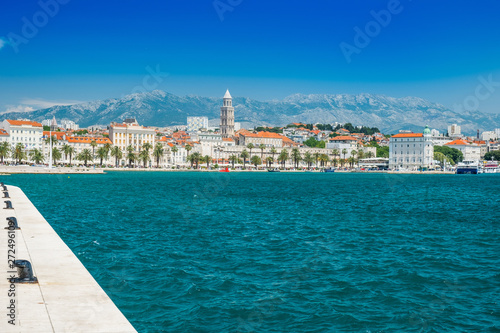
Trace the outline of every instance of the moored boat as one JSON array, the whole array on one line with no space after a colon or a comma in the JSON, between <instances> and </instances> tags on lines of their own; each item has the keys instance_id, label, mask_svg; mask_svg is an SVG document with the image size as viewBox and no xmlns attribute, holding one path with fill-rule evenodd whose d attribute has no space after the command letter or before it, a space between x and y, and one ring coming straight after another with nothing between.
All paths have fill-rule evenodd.
<instances>
[{"instance_id":1,"label":"moored boat","mask_svg":"<svg viewBox=\"0 0 500 333\"><path fill-rule=\"evenodd\" d=\"M456 170L456 174L476 174L480 173L479 163L477 161L469 160L465 160L463 161L458 163L457 166Z\"/></svg>"}]
</instances>

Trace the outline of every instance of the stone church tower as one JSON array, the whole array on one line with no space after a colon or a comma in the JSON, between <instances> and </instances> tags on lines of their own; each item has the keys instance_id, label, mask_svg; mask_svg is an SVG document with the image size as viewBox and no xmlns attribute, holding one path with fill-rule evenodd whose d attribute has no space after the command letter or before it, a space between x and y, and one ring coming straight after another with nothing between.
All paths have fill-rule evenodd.
<instances>
[{"instance_id":1,"label":"stone church tower","mask_svg":"<svg viewBox=\"0 0 500 333\"><path fill-rule=\"evenodd\" d=\"M223 138L230 138L234 136L234 108L232 105L232 98L228 90L227 90L223 98L223 105L221 109L220 121L221 119L220 127L220 131Z\"/></svg>"}]
</instances>

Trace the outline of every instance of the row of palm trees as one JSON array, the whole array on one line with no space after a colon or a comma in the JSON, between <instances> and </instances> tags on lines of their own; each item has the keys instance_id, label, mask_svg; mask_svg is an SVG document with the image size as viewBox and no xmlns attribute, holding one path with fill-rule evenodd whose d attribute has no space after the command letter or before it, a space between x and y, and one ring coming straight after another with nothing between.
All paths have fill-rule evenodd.
<instances>
[{"instance_id":1,"label":"row of palm trees","mask_svg":"<svg viewBox=\"0 0 500 333\"><path fill-rule=\"evenodd\" d=\"M118 166L119 161L124 157L121 149L117 146L113 146L108 143L100 147L95 151L97 144L93 139L90 143L92 150L86 148L76 155L75 159L81 161L87 166L89 161L94 161L95 158L99 159L101 168L103 163L110 155L115 158L115 165ZM6 158L10 157L19 164L24 160L30 160L36 164L40 164L45 162L45 157L42 151L36 148L26 152L23 144L19 143L12 148L8 142L2 142L0 145L0 157L2 165ZM126 148L127 152L126 158L129 162L129 167L136 161L142 161L145 167L151 159L149 151L154 147L150 143L146 143L142 146L142 150L137 156L134 152L134 147L130 145ZM60 149L56 147L52 147L52 160L54 164L61 160L63 153L67 161L69 156L69 165L72 166L72 159L76 151L72 146L65 144ZM164 153L164 147L160 144L156 144L153 150L152 154L155 159L158 167L160 160ZM178 148L174 146L171 152L177 152ZM53 137L52 143L58 142Z\"/></svg>"}]
</instances>

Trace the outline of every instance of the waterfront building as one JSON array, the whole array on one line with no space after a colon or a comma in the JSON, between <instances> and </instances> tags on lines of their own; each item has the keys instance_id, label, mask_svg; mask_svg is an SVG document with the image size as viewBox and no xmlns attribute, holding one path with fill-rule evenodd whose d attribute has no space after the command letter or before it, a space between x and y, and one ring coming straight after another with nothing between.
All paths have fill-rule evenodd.
<instances>
[{"instance_id":1,"label":"waterfront building","mask_svg":"<svg viewBox=\"0 0 500 333\"><path fill-rule=\"evenodd\" d=\"M456 124L453 124L448 126L448 136L453 138L454 137L462 137L461 130L461 126L460 126Z\"/></svg>"},{"instance_id":2,"label":"waterfront building","mask_svg":"<svg viewBox=\"0 0 500 333\"><path fill-rule=\"evenodd\" d=\"M417 170L423 168L432 168L434 163L434 146L432 140L431 130L426 126L423 133L400 133L395 135L390 138L389 149L389 169L396 169Z\"/></svg>"},{"instance_id":3,"label":"waterfront building","mask_svg":"<svg viewBox=\"0 0 500 333\"><path fill-rule=\"evenodd\" d=\"M461 151L463 155L463 160L479 161L481 157L481 148L478 144L472 143L470 143L466 141L461 139L458 139L446 144L445 146L457 149Z\"/></svg>"},{"instance_id":4,"label":"waterfront building","mask_svg":"<svg viewBox=\"0 0 500 333\"><path fill-rule=\"evenodd\" d=\"M147 143L154 147L156 133L154 129L142 126L139 125L136 120L131 118L132 119L127 119L122 123L111 123L109 130L109 138L114 145L119 147L124 152L126 152L126 148L131 145L134 149L134 153L138 153L142 150L142 146Z\"/></svg>"},{"instance_id":5,"label":"waterfront building","mask_svg":"<svg viewBox=\"0 0 500 333\"><path fill-rule=\"evenodd\" d=\"M29 151L33 149L42 149L42 144L43 128L42 124L37 122L26 120L3 120L2 125L3 129L8 133L9 141L11 146L15 146L19 143L23 144L24 148Z\"/></svg>"},{"instance_id":6,"label":"waterfront building","mask_svg":"<svg viewBox=\"0 0 500 333\"><path fill-rule=\"evenodd\" d=\"M375 158L371 158L361 159L359 160L358 164L360 168L364 168L380 170L387 170L389 167L389 159L387 158L379 158L373 157Z\"/></svg>"},{"instance_id":7,"label":"waterfront building","mask_svg":"<svg viewBox=\"0 0 500 333\"><path fill-rule=\"evenodd\" d=\"M221 107L220 122L220 132L223 138L233 137L235 132L234 125L234 108L232 105L232 98L228 90L227 91L223 98L223 106Z\"/></svg>"},{"instance_id":8,"label":"waterfront building","mask_svg":"<svg viewBox=\"0 0 500 333\"><path fill-rule=\"evenodd\" d=\"M341 158L348 158L352 156L352 151L357 150L359 146L357 138L350 136L341 135L336 137L330 138L326 145L326 148L331 149L338 149ZM344 155L343 152L345 148L346 153Z\"/></svg>"},{"instance_id":9,"label":"waterfront building","mask_svg":"<svg viewBox=\"0 0 500 333\"><path fill-rule=\"evenodd\" d=\"M251 143L257 148L262 144L267 148L274 147L283 147L283 136L277 133L267 132L262 132L255 133L240 133L239 140L239 144L245 146Z\"/></svg>"},{"instance_id":10,"label":"waterfront building","mask_svg":"<svg viewBox=\"0 0 500 333\"><path fill-rule=\"evenodd\" d=\"M190 133L194 133L200 130L201 129L208 129L208 117L187 117L187 127L186 131Z\"/></svg>"}]
</instances>

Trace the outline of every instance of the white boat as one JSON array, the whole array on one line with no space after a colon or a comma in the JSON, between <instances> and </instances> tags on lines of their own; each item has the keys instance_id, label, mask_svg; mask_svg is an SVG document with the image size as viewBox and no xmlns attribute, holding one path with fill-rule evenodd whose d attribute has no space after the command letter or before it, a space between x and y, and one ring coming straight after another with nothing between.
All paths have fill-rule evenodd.
<instances>
[{"instance_id":1,"label":"white boat","mask_svg":"<svg viewBox=\"0 0 500 333\"><path fill-rule=\"evenodd\" d=\"M492 173L499 173L500 175L500 167L498 162L494 161L485 161L485 162L481 169L481 173L491 174Z\"/></svg>"},{"instance_id":2,"label":"white boat","mask_svg":"<svg viewBox=\"0 0 500 333\"><path fill-rule=\"evenodd\" d=\"M456 174L476 174L480 173L480 167L478 162L477 161L469 160L465 160L463 161L458 163L456 169Z\"/></svg>"}]
</instances>

